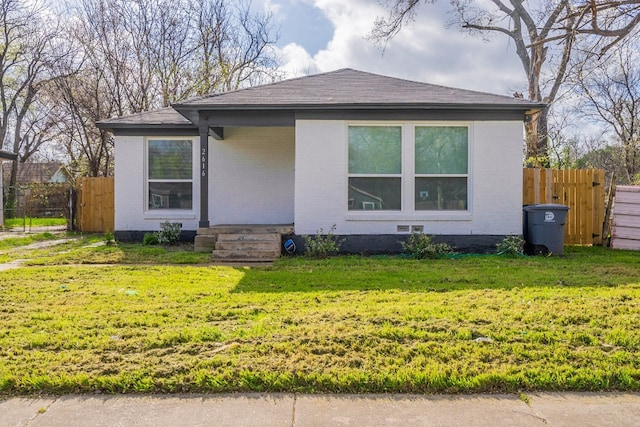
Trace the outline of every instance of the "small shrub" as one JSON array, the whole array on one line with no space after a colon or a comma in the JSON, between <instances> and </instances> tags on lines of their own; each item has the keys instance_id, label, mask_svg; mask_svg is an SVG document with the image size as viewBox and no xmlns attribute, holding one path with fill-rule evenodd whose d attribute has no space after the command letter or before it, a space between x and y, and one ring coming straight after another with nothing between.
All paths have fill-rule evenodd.
<instances>
[{"instance_id":1,"label":"small shrub","mask_svg":"<svg viewBox=\"0 0 640 427\"><path fill-rule=\"evenodd\" d=\"M312 258L325 258L336 255L340 252L340 248L345 239L339 240L335 237L334 233L337 226L334 223L328 231L326 235L324 235L324 231L321 227L317 232L317 235L311 236L304 236L305 248L305 255Z\"/></svg>"},{"instance_id":2,"label":"small shrub","mask_svg":"<svg viewBox=\"0 0 640 427\"><path fill-rule=\"evenodd\" d=\"M155 233L145 233L144 237L143 238L143 245L157 245L159 244L158 237Z\"/></svg>"},{"instance_id":3,"label":"small shrub","mask_svg":"<svg viewBox=\"0 0 640 427\"><path fill-rule=\"evenodd\" d=\"M109 231L106 231L104 235L104 240L106 245L114 245L115 243L115 237L113 232Z\"/></svg>"},{"instance_id":4,"label":"small shrub","mask_svg":"<svg viewBox=\"0 0 640 427\"><path fill-rule=\"evenodd\" d=\"M406 242L401 242L404 251L413 257L419 259L433 259L440 258L447 255L456 253L451 246L445 243L435 243L431 241L432 237L421 233L412 233L409 237Z\"/></svg>"},{"instance_id":5,"label":"small shrub","mask_svg":"<svg viewBox=\"0 0 640 427\"><path fill-rule=\"evenodd\" d=\"M179 242L181 229L182 224L176 223L165 222L160 224L161 226L161 230L155 233L159 244L166 245L173 245Z\"/></svg>"},{"instance_id":6,"label":"small shrub","mask_svg":"<svg viewBox=\"0 0 640 427\"><path fill-rule=\"evenodd\" d=\"M500 242L496 246L498 255L510 256L514 257L523 254L523 250L524 242L520 236L511 235L506 237Z\"/></svg>"}]
</instances>

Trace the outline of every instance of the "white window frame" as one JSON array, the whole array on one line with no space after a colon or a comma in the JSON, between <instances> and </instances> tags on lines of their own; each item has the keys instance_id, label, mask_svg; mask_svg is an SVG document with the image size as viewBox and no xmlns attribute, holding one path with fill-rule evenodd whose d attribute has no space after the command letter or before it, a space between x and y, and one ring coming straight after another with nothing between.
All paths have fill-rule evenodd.
<instances>
[{"instance_id":1,"label":"white window frame","mask_svg":"<svg viewBox=\"0 0 640 427\"><path fill-rule=\"evenodd\" d=\"M345 124L345 154L347 159L345 172L346 180L344 202L345 220L352 221L471 221L473 217L473 167L474 127L472 122L468 121L391 121L387 122L373 121L350 121ZM348 178L357 175L349 173L348 168L348 129L352 126L402 126L402 158L401 189L402 195L400 211L388 211L382 210L370 211L357 211L348 209ZM415 178L420 177L456 177L460 174L451 175L424 175L415 173L415 128L424 126L443 127L451 126L462 127L467 127L468 147L467 176L467 210L415 210ZM384 175L385 178L391 175Z\"/></svg>"},{"instance_id":2,"label":"white window frame","mask_svg":"<svg viewBox=\"0 0 640 427\"><path fill-rule=\"evenodd\" d=\"M347 211L351 213L365 212L378 212L393 213L402 212L405 204L404 189L403 191L405 177L403 173L405 158L405 148L404 139L405 127L400 123L391 123L359 124L348 124L346 128L347 154L347 187L350 178L393 178L400 179L400 210L379 210L373 209L353 210L349 210L349 202L347 199ZM401 168L399 174L377 174L355 173L350 173L348 169L349 166L349 127L396 127L400 128L401 158Z\"/></svg>"},{"instance_id":3,"label":"white window frame","mask_svg":"<svg viewBox=\"0 0 640 427\"><path fill-rule=\"evenodd\" d=\"M468 212L470 208L469 187L469 180L470 176L469 171L471 163L470 152L470 135L471 130L469 125L465 124L457 124L451 123L447 124L437 123L431 123L427 124L412 124L412 136L413 140L412 145L413 149L412 164L414 169L413 174L413 181L414 191L412 192L413 208L416 212ZM415 135L417 127L467 127L467 173L463 174L419 174L415 172L415 149L416 145L415 140ZM417 178L467 178L467 192L466 209L446 210L447 209L419 210L415 209L415 182Z\"/></svg>"},{"instance_id":4,"label":"white window frame","mask_svg":"<svg viewBox=\"0 0 640 427\"><path fill-rule=\"evenodd\" d=\"M145 137L144 144L144 192L143 201L145 214L163 217L168 214L174 213L181 214L195 212L196 192L194 175L198 169L194 161L194 154L197 148L196 144L193 137L169 136L155 136L151 137ZM190 179L149 179L149 142L156 140L188 141L191 145L191 151L192 171ZM154 182L165 183L191 183L192 193L191 208L181 209L177 208L155 209L150 209L149 190L149 184Z\"/></svg>"}]
</instances>

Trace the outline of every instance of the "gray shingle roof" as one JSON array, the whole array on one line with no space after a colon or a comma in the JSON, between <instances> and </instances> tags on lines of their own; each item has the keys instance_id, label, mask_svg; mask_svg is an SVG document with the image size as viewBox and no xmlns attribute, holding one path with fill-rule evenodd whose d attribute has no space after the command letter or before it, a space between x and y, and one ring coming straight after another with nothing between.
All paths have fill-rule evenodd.
<instances>
[{"instance_id":1,"label":"gray shingle roof","mask_svg":"<svg viewBox=\"0 0 640 427\"><path fill-rule=\"evenodd\" d=\"M109 125L116 125L122 127L142 125L161 126L193 126L193 124L186 118L174 109L170 107L166 107L161 109L147 112L143 112L106 120L104 120L98 123L98 127L106 128L111 127Z\"/></svg>"},{"instance_id":2,"label":"gray shingle roof","mask_svg":"<svg viewBox=\"0 0 640 427\"><path fill-rule=\"evenodd\" d=\"M326 106L337 105L350 106L366 104L377 105L487 105L514 106L531 106L532 102L516 98L492 94L447 87L390 77L346 68L330 72L287 80L275 83L207 96L175 104L174 108L187 107L221 107L232 108L240 106L254 107L259 106L267 107Z\"/></svg>"},{"instance_id":3,"label":"gray shingle roof","mask_svg":"<svg viewBox=\"0 0 640 427\"><path fill-rule=\"evenodd\" d=\"M524 112L531 109L541 109L544 104L511 97L448 87L401 79L346 68L330 72L291 79L269 84L201 97L174 104L170 107L102 121L98 123L98 127L110 129L159 128L188 128L196 126L198 119L198 111L203 110L226 112L247 110L262 111L281 111L330 110L334 109L353 110L397 109L490 110L495 109Z\"/></svg>"}]
</instances>

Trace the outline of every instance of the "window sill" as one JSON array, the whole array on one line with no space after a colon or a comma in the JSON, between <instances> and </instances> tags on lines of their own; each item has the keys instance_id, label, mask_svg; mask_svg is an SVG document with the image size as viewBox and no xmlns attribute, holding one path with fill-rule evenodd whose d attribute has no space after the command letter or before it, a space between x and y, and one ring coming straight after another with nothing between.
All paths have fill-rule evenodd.
<instances>
[{"instance_id":1,"label":"window sill","mask_svg":"<svg viewBox=\"0 0 640 427\"><path fill-rule=\"evenodd\" d=\"M422 212L414 212L408 213L398 212L354 213L352 212L345 214L345 220L348 221L472 221L473 217L472 213L467 211L461 212L454 211Z\"/></svg>"}]
</instances>

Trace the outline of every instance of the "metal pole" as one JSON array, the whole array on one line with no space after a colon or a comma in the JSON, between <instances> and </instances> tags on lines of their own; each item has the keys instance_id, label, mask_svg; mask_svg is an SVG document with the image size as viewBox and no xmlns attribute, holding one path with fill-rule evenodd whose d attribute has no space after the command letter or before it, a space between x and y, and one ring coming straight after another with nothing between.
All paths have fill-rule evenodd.
<instances>
[{"instance_id":1,"label":"metal pole","mask_svg":"<svg viewBox=\"0 0 640 427\"><path fill-rule=\"evenodd\" d=\"M3 175L3 168L2 164L3 164L2 160L0 160L0 228L4 228L4 196Z\"/></svg>"}]
</instances>

